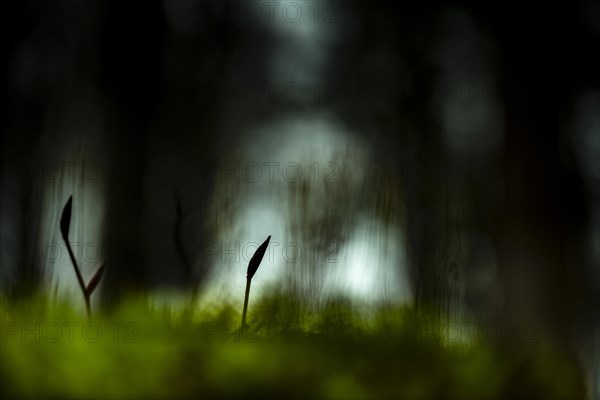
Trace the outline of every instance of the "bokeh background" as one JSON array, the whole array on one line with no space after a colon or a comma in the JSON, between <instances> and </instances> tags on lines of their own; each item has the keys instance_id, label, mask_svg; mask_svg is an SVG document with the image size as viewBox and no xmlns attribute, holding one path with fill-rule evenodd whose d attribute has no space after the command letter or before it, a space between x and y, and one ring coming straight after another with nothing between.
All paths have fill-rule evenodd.
<instances>
[{"instance_id":1,"label":"bokeh background","mask_svg":"<svg viewBox=\"0 0 600 400\"><path fill-rule=\"evenodd\" d=\"M23 296L41 288L83 306L58 226L61 210L71 194L74 204L71 238L86 280L103 261L108 266L93 307L110 308L131 293L146 293L150 301L174 307L208 300L242 302L246 264L258 244L272 234L272 244L254 284L257 295L274 289L299 293L315 308L338 294L367 304L398 303L431 310L450 319L530 325L578 357L591 395L598 396L600 339L600 110L598 43L600 39L600 5L590 0L558 4L529 5L521 2L454 2L419 6L389 1L206 1L184 0L53 2L26 0L3 5L5 53L2 74L0 208L2 248L0 290L4 295Z\"/></svg>"}]
</instances>

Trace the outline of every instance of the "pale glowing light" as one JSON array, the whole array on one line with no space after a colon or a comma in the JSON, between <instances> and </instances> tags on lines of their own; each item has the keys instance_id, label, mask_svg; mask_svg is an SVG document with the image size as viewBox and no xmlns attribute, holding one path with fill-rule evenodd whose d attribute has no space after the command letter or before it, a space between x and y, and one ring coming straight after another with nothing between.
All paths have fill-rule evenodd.
<instances>
[{"instance_id":1,"label":"pale glowing light","mask_svg":"<svg viewBox=\"0 0 600 400\"><path fill-rule=\"evenodd\" d=\"M228 299L241 304L248 261L257 245L272 234L270 246L253 283L252 290L253 296L259 296L270 288L284 285L291 276L295 285L316 295L318 302L340 294L354 300L370 302L389 301L410 302L411 294L404 263L401 228L396 222L382 220L373 209L365 209L358 199L368 197L368 192L386 191L367 179L371 159L366 145L326 114L317 113L300 117L282 119L262 127L246 136L252 139L242 145L241 165L252 163L263 167L266 162L276 166L270 175L264 166L260 179L240 179L236 182L223 183L214 197L211 214L217 221L228 209L222 204L237 203L236 212L227 219L231 222L220 225L217 242L224 244L213 263L211 277L206 287L211 293L208 298ZM311 236L312 230L336 232L338 227L347 238L332 244L336 247L334 252L329 252L325 236ZM302 180L281 173L285 163L295 163L303 172ZM325 183L322 168L333 161L338 171L334 182ZM339 217L336 221L344 226L321 226L332 214ZM322 173L317 176L311 168L316 166ZM317 271L317 279L313 279L308 271ZM315 245L320 246L321 253L315 253Z\"/></svg>"}]
</instances>

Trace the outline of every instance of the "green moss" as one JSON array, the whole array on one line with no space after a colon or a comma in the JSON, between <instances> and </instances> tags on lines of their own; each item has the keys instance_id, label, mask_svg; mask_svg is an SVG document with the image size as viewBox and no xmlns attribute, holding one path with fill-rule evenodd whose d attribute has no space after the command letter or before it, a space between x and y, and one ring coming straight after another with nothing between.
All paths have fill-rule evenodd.
<instances>
[{"instance_id":1,"label":"green moss","mask_svg":"<svg viewBox=\"0 0 600 400\"><path fill-rule=\"evenodd\" d=\"M358 312L358 306L342 298L317 307L307 307L300 299L275 293L254 301L249 314L249 327L240 330L240 313L227 305L175 312L150 308L144 301L131 299L110 312L97 314L90 322L65 303L50 303L42 296L18 303L1 300L2 337L0 359L1 392L13 397L100 398L183 398L216 397L375 398L498 398L518 396L553 398L581 397L578 375L570 362L547 343L528 344L527 352L513 352L495 344L474 338L468 342L449 340L437 318L414 311L411 307L381 307L368 313Z\"/></svg>"}]
</instances>

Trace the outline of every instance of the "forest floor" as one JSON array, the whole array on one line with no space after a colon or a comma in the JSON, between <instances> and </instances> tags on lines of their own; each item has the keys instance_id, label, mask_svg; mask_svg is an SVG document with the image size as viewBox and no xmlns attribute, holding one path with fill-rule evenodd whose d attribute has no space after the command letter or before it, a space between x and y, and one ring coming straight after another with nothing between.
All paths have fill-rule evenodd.
<instances>
[{"instance_id":1,"label":"forest floor","mask_svg":"<svg viewBox=\"0 0 600 400\"><path fill-rule=\"evenodd\" d=\"M467 336L466 325L449 324L405 306L381 306L367 314L357 311L356 305L340 298L309 312L298 299L278 294L252 300L246 328L240 329L240 311L225 305L176 312L149 306L144 300L129 300L111 310L95 315L89 320L68 303L49 302L43 297L19 301L1 299L0 395L19 398L208 398L252 397L315 398L579 398L584 397L577 369L548 342L525 333L508 340L488 335L483 328L471 325Z\"/></svg>"}]
</instances>

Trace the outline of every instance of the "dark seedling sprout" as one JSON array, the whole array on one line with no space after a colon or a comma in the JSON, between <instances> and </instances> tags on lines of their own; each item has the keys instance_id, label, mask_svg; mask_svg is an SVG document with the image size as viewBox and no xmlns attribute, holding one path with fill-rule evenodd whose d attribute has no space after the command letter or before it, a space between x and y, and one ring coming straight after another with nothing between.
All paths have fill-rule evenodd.
<instances>
[{"instance_id":1,"label":"dark seedling sprout","mask_svg":"<svg viewBox=\"0 0 600 400\"><path fill-rule=\"evenodd\" d=\"M70 196L63 209L60 222L60 228L63 239L65 243L75 271L79 285L83 293L85 301L88 318L91 317L90 299L91 295L98 285L101 279L105 269L105 264L103 263L86 286L70 245L68 239L71 218L72 204L72 196Z\"/></svg>"},{"instance_id":2,"label":"dark seedling sprout","mask_svg":"<svg viewBox=\"0 0 600 400\"><path fill-rule=\"evenodd\" d=\"M246 318L249 296L250 289L252 277L253 277L258 269L263 258L271 237L270 234L267 239L257 249L249 262L247 273L247 280L245 294L244 304L242 318L242 329L246 323Z\"/></svg>"}]
</instances>

